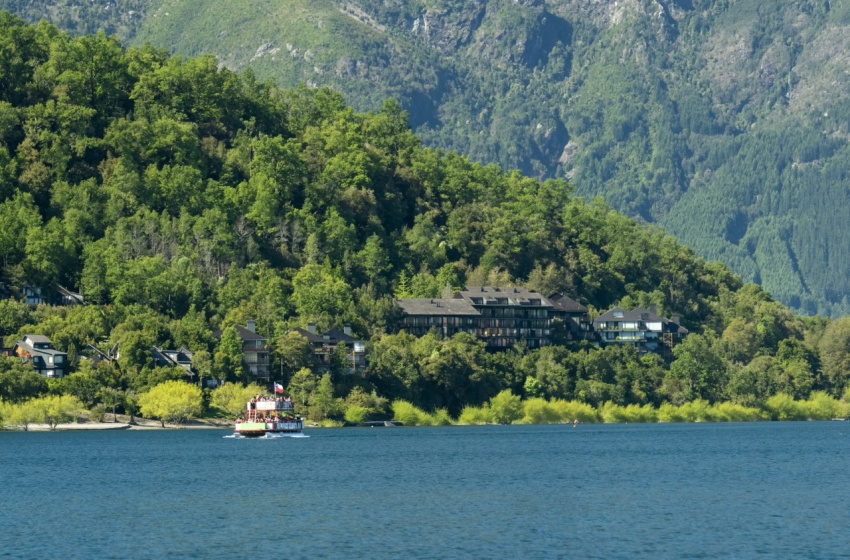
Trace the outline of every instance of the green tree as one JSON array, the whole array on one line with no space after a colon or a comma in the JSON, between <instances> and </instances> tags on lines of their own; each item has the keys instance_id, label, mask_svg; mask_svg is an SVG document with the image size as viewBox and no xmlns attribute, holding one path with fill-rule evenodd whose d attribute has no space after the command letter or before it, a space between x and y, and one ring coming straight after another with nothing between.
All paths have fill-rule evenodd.
<instances>
[{"instance_id":1,"label":"green tree","mask_svg":"<svg viewBox=\"0 0 850 560\"><path fill-rule=\"evenodd\" d=\"M234 327L228 327L223 330L220 341L213 358L213 376L219 380L244 380L246 376L246 370L243 361L243 347L242 342Z\"/></svg>"},{"instance_id":2,"label":"green tree","mask_svg":"<svg viewBox=\"0 0 850 560\"><path fill-rule=\"evenodd\" d=\"M55 430L60 423L66 423L76 419L76 418L85 408L82 402L74 396L70 395L52 395L39 398L30 401L32 405L36 407L40 421L48 425L51 430Z\"/></svg>"},{"instance_id":3,"label":"green tree","mask_svg":"<svg viewBox=\"0 0 850 560\"><path fill-rule=\"evenodd\" d=\"M246 410L247 403L255 396L265 392L263 388L255 383L244 386L238 383L231 383L227 382L212 391L210 405L220 410L229 417L237 417L242 415Z\"/></svg>"},{"instance_id":4,"label":"green tree","mask_svg":"<svg viewBox=\"0 0 850 560\"><path fill-rule=\"evenodd\" d=\"M319 381L316 387L313 405L311 408L311 417L318 420L332 417L339 413L340 405L339 400L334 397L334 387L330 373L325 373Z\"/></svg>"},{"instance_id":5,"label":"green tree","mask_svg":"<svg viewBox=\"0 0 850 560\"><path fill-rule=\"evenodd\" d=\"M98 392L98 396L103 405L112 409L113 422L117 422L116 413L116 409L124 403L124 391L113 387L104 387Z\"/></svg>"},{"instance_id":6,"label":"green tree","mask_svg":"<svg viewBox=\"0 0 850 560\"><path fill-rule=\"evenodd\" d=\"M850 316L840 318L832 322L826 327L818 345L825 381L828 385L829 392L834 395L840 394L846 384L847 377L850 372Z\"/></svg>"},{"instance_id":7,"label":"green tree","mask_svg":"<svg viewBox=\"0 0 850 560\"><path fill-rule=\"evenodd\" d=\"M199 350L192 355L192 368L198 377L198 385L202 388L204 388L204 380L211 377L213 369L213 359L211 354L206 350Z\"/></svg>"},{"instance_id":8,"label":"green tree","mask_svg":"<svg viewBox=\"0 0 850 560\"><path fill-rule=\"evenodd\" d=\"M297 404L299 409L305 410L312 404L317 385L317 379L315 374L308 368L302 368L294 374L287 389L292 396L293 402Z\"/></svg>"},{"instance_id":9,"label":"green tree","mask_svg":"<svg viewBox=\"0 0 850 560\"><path fill-rule=\"evenodd\" d=\"M283 371L287 378L294 374L298 370L309 367L311 364L313 355L311 346L308 340L297 331L292 330L286 332L277 338L274 347L274 351L280 361Z\"/></svg>"},{"instance_id":10,"label":"green tree","mask_svg":"<svg viewBox=\"0 0 850 560\"><path fill-rule=\"evenodd\" d=\"M43 421L43 416L41 408L38 404L38 399L32 399L17 403L10 403L0 402L0 406L2 409L2 420L4 426L11 426L18 427L24 431L28 431L30 424L38 423Z\"/></svg>"},{"instance_id":11,"label":"green tree","mask_svg":"<svg viewBox=\"0 0 850 560\"><path fill-rule=\"evenodd\" d=\"M699 398L714 402L721 398L727 375L726 366L713 347L713 342L711 338L698 334L691 334L679 345L674 348L674 354L675 358L670 367L670 377L683 381L685 385L688 400Z\"/></svg>"},{"instance_id":12,"label":"green tree","mask_svg":"<svg viewBox=\"0 0 850 560\"><path fill-rule=\"evenodd\" d=\"M489 408L491 420L496 423L501 424L510 424L523 417L524 413L521 397L512 393L509 389L505 389L493 397L489 401Z\"/></svg>"},{"instance_id":13,"label":"green tree","mask_svg":"<svg viewBox=\"0 0 850 560\"><path fill-rule=\"evenodd\" d=\"M86 373L74 373L58 380L55 387L55 393L71 395L76 398L87 408L91 408L98 399L102 387L96 378Z\"/></svg>"},{"instance_id":14,"label":"green tree","mask_svg":"<svg viewBox=\"0 0 850 560\"><path fill-rule=\"evenodd\" d=\"M199 416L201 414L203 402L201 389L196 386L180 381L167 381L154 387L139 397L139 405L141 413L148 417L160 419L163 429L167 423L182 425L187 419Z\"/></svg>"},{"instance_id":15,"label":"green tree","mask_svg":"<svg viewBox=\"0 0 850 560\"><path fill-rule=\"evenodd\" d=\"M23 364L17 357L6 357L0 356L0 399L12 403L19 403L44 394L48 392L48 382L44 377L34 371L29 364Z\"/></svg>"},{"instance_id":16,"label":"green tree","mask_svg":"<svg viewBox=\"0 0 850 560\"><path fill-rule=\"evenodd\" d=\"M324 315L331 317L339 316L345 312L352 301L351 290L347 283L335 273L327 267L314 264L307 264L296 273L292 281L293 288L292 299L298 313L304 317L316 317Z\"/></svg>"}]
</instances>

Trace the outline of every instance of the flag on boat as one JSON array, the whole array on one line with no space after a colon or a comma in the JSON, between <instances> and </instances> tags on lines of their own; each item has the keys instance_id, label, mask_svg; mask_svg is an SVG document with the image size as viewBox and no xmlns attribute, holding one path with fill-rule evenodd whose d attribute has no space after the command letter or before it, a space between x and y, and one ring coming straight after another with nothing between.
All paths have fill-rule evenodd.
<instances>
[{"instance_id":1,"label":"flag on boat","mask_svg":"<svg viewBox=\"0 0 850 560\"><path fill-rule=\"evenodd\" d=\"M280 384L276 382L274 384L274 392L277 393L284 393L284 387Z\"/></svg>"}]
</instances>

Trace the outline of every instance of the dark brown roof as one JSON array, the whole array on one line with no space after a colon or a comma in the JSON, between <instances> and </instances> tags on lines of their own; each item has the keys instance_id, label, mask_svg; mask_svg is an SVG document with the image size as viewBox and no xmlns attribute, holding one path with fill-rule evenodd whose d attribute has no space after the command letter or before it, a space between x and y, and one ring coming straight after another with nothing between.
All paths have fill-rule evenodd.
<instances>
[{"instance_id":1,"label":"dark brown roof","mask_svg":"<svg viewBox=\"0 0 850 560\"><path fill-rule=\"evenodd\" d=\"M554 293L547 298L555 310L563 312L574 312L585 313L587 312L587 308L578 302L560 293Z\"/></svg>"},{"instance_id":2,"label":"dark brown roof","mask_svg":"<svg viewBox=\"0 0 850 560\"><path fill-rule=\"evenodd\" d=\"M466 299L455 299L401 298L396 301L406 315L429 316L455 316L460 315L479 316L480 314Z\"/></svg>"},{"instance_id":3,"label":"dark brown roof","mask_svg":"<svg viewBox=\"0 0 850 560\"><path fill-rule=\"evenodd\" d=\"M520 287L467 286L464 290L460 291L456 296L467 300L476 305L532 305L544 307L550 307L551 305L547 299L543 295L536 291ZM506 300L502 303L498 300Z\"/></svg>"},{"instance_id":4,"label":"dark brown roof","mask_svg":"<svg viewBox=\"0 0 850 560\"><path fill-rule=\"evenodd\" d=\"M332 329L320 334L316 333L312 333L307 330L299 328L295 328L294 331L303 336L311 343L326 342L335 343L335 344L340 342L347 343L362 342L361 340L353 336L345 334L344 331L337 329Z\"/></svg>"},{"instance_id":5,"label":"dark brown roof","mask_svg":"<svg viewBox=\"0 0 850 560\"><path fill-rule=\"evenodd\" d=\"M597 325L602 322L615 321L638 322L658 322L662 323L664 329L668 332L674 331L683 334L687 334L688 330L669 319L659 316L651 310L640 307L627 311L618 306L611 309L594 320L592 324Z\"/></svg>"},{"instance_id":6,"label":"dark brown roof","mask_svg":"<svg viewBox=\"0 0 850 560\"><path fill-rule=\"evenodd\" d=\"M237 325L236 324L235 329L237 334L243 341L250 340L267 340L267 338L249 330L247 328ZM220 339L224 330L218 330L213 333L213 335L216 339Z\"/></svg>"}]
</instances>

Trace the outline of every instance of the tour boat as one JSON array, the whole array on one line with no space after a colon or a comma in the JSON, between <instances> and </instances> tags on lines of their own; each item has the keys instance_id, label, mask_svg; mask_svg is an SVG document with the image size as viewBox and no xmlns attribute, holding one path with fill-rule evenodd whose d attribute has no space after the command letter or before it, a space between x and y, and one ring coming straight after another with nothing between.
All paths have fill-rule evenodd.
<instances>
[{"instance_id":1,"label":"tour boat","mask_svg":"<svg viewBox=\"0 0 850 560\"><path fill-rule=\"evenodd\" d=\"M235 422L235 435L246 437L277 436L284 436L301 435L303 428L303 420L300 415L295 413L292 400L284 397L261 397L254 398L247 403L244 415Z\"/></svg>"}]
</instances>

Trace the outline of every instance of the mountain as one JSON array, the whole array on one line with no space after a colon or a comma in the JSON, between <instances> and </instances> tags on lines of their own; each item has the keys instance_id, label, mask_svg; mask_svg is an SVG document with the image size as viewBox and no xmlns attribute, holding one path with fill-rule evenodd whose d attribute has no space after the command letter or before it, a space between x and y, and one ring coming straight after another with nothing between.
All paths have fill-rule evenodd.
<instances>
[{"instance_id":1,"label":"mountain","mask_svg":"<svg viewBox=\"0 0 850 560\"><path fill-rule=\"evenodd\" d=\"M45 16L69 30L89 31L96 20L131 44L148 42L186 55L214 52L222 64L285 84L329 85L343 92L355 109L374 110L391 95L409 112L415 132L428 145L457 150L480 162L494 162L536 177L567 177L581 196L603 195L614 207L638 219L660 224L707 259L722 259L747 280L758 282L783 302L805 313L833 315L849 313L850 259L848 193L850 95L845 70L850 62L850 1L802 0L791 3L777 0L489 0L316 0L203 2L199 0L117 1L99 7L80 0L54 2L2 0L0 5L32 19Z\"/></svg>"}]
</instances>

